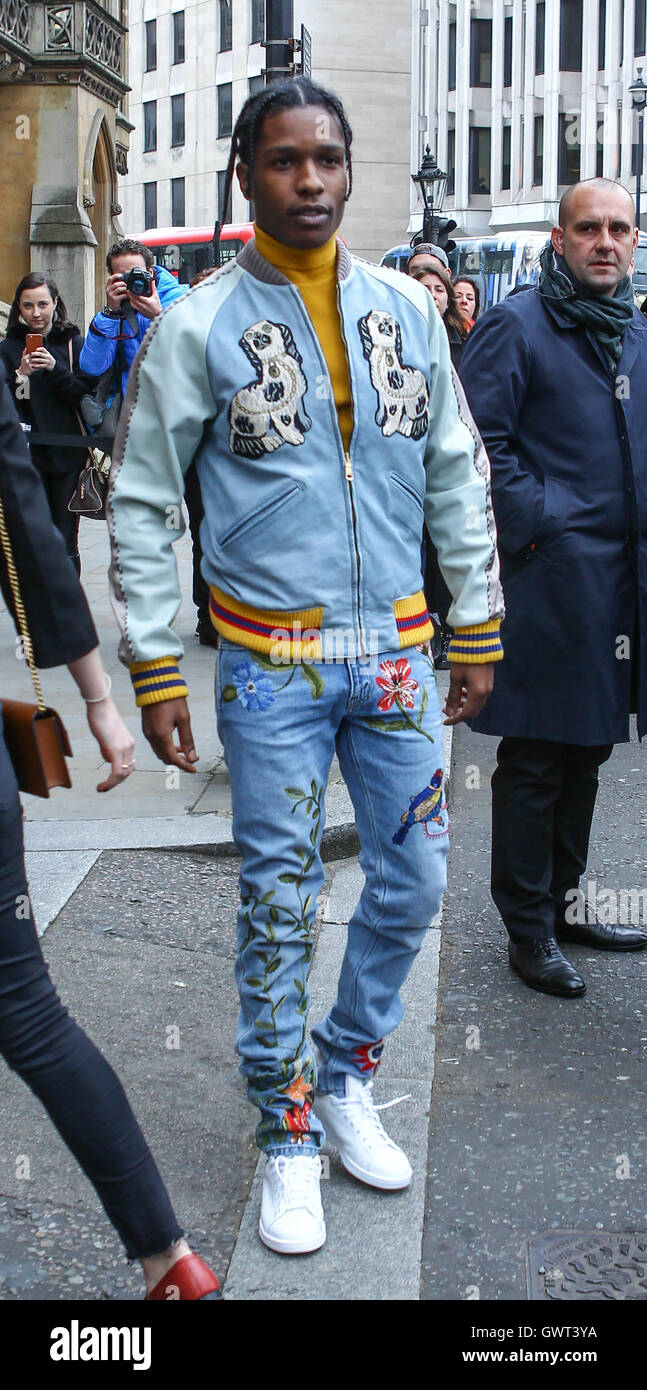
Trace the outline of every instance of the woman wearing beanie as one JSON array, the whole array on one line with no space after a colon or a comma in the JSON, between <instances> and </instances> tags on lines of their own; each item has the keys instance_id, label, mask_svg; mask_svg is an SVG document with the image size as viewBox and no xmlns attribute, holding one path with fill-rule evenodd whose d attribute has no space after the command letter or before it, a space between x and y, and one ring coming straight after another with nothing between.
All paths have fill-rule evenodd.
<instances>
[{"instance_id":1,"label":"woman wearing beanie","mask_svg":"<svg viewBox=\"0 0 647 1390\"><path fill-rule=\"evenodd\" d=\"M443 319L449 340L451 357L454 367L458 372L463 346L469 331L469 326L459 309L456 294L449 271L435 255L431 255L426 250L423 254L417 253L410 258L408 265L408 274L429 290Z\"/></svg>"}]
</instances>

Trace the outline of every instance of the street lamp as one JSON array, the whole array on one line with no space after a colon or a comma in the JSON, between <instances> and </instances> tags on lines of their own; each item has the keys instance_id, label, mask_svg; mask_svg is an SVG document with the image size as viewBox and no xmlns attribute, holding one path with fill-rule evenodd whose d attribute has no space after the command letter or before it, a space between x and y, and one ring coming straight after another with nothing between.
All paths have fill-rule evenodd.
<instances>
[{"instance_id":1,"label":"street lamp","mask_svg":"<svg viewBox=\"0 0 647 1390\"><path fill-rule=\"evenodd\" d=\"M419 188L422 195L424 206L422 239L428 241L432 239L432 221L434 213L434 202L439 213L441 211L447 183L447 175L438 167L435 157L431 154L429 144L427 144L421 167L417 173L411 175L413 183Z\"/></svg>"},{"instance_id":2,"label":"street lamp","mask_svg":"<svg viewBox=\"0 0 647 1390\"><path fill-rule=\"evenodd\" d=\"M421 240L442 245L448 251L454 249L455 243L448 240L449 234L457 226L456 222L450 219L443 221L439 215L442 211L448 176L438 165L427 144L421 167L417 173L410 176L422 195L424 207L422 233L415 236L412 240L412 245Z\"/></svg>"},{"instance_id":3,"label":"street lamp","mask_svg":"<svg viewBox=\"0 0 647 1390\"><path fill-rule=\"evenodd\" d=\"M636 198L636 219L638 228L640 231L641 207L641 187L643 168L643 127L645 107L647 103L647 86L642 77L642 67L638 67L638 76L628 89L632 96L632 108L638 112L638 148Z\"/></svg>"}]
</instances>

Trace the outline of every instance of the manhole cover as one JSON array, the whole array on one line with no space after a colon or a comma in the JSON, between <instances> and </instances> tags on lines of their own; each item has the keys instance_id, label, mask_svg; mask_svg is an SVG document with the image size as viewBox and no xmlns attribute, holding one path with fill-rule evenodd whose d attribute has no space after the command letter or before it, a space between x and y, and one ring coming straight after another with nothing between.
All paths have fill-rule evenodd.
<instances>
[{"instance_id":1,"label":"manhole cover","mask_svg":"<svg viewBox=\"0 0 647 1390\"><path fill-rule=\"evenodd\" d=\"M586 1232L562 1231L531 1238L526 1243L526 1269L529 1300L630 1300L647 1299L647 1232L615 1233L599 1231Z\"/></svg>"}]
</instances>

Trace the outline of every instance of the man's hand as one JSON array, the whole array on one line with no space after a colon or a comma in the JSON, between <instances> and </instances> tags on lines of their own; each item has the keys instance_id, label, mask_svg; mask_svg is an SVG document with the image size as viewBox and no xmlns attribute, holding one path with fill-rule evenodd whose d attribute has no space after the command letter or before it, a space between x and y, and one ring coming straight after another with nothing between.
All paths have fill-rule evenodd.
<instances>
[{"instance_id":1,"label":"man's hand","mask_svg":"<svg viewBox=\"0 0 647 1390\"><path fill-rule=\"evenodd\" d=\"M138 296L131 294L128 295L129 303L135 311L147 318L152 319L158 316L162 311L162 306L159 297L156 285L153 284L151 296Z\"/></svg>"},{"instance_id":2,"label":"man's hand","mask_svg":"<svg viewBox=\"0 0 647 1390\"><path fill-rule=\"evenodd\" d=\"M121 274L114 273L108 279L106 285L106 300L108 308L115 313L128 306L123 301L129 301L129 297L125 282Z\"/></svg>"},{"instance_id":3,"label":"man's hand","mask_svg":"<svg viewBox=\"0 0 647 1390\"><path fill-rule=\"evenodd\" d=\"M450 686L443 712L448 716L443 723L453 725L476 716L481 710L493 688L494 682L494 668L492 663L486 664L477 663L461 665L450 663Z\"/></svg>"},{"instance_id":4,"label":"man's hand","mask_svg":"<svg viewBox=\"0 0 647 1390\"><path fill-rule=\"evenodd\" d=\"M175 765L184 771L193 773L199 756L194 745L187 702L185 698L181 697L146 706L142 710L142 729L145 737L150 744L158 758L166 765ZM180 747L174 742L174 731L177 727Z\"/></svg>"}]
</instances>

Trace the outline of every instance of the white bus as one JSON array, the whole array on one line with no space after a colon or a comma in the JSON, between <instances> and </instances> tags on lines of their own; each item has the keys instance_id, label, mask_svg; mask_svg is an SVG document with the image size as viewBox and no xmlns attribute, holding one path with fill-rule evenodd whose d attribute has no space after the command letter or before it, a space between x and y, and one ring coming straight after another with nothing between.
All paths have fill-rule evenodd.
<instances>
[{"instance_id":1,"label":"white bus","mask_svg":"<svg viewBox=\"0 0 647 1390\"><path fill-rule=\"evenodd\" d=\"M519 285L538 283L540 269L539 256L548 239L547 233L532 231L497 234L487 237L461 239L448 257L453 276L466 275L477 282L480 292L481 312L504 299L511 290ZM412 247L407 243L391 248L382 259L381 264L405 271Z\"/></svg>"}]
</instances>

